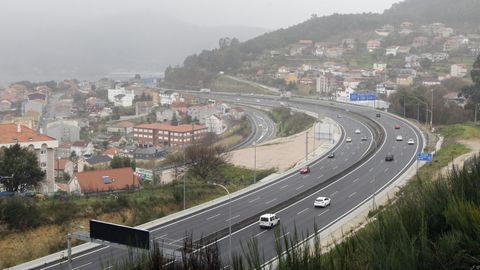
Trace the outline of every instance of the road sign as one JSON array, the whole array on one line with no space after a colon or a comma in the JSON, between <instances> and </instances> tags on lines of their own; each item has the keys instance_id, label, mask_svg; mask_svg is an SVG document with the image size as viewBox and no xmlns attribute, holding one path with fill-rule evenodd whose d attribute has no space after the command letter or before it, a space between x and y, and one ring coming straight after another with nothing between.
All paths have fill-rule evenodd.
<instances>
[{"instance_id":1,"label":"road sign","mask_svg":"<svg viewBox=\"0 0 480 270\"><path fill-rule=\"evenodd\" d=\"M126 226L95 220L91 219L90 222L90 238L106 241L129 246L139 248L145 249L149 249L150 243L150 233L149 231Z\"/></svg>"},{"instance_id":2,"label":"road sign","mask_svg":"<svg viewBox=\"0 0 480 270\"><path fill-rule=\"evenodd\" d=\"M432 154L430 153L418 153L417 156L417 160L422 161L429 161L431 162L433 158Z\"/></svg>"},{"instance_id":3,"label":"road sign","mask_svg":"<svg viewBox=\"0 0 480 270\"><path fill-rule=\"evenodd\" d=\"M373 92L369 93L351 93L350 96L350 101L375 101L377 98L377 94Z\"/></svg>"}]
</instances>

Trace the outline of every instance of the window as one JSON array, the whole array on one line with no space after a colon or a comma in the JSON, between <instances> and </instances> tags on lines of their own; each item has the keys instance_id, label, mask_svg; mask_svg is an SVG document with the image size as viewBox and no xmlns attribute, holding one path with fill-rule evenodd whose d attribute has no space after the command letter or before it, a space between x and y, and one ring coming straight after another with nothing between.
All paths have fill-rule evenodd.
<instances>
[{"instance_id":1,"label":"window","mask_svg":"<svg viewBox=\"0 0 480 270\"><path fill-rule=\"evenodd\" d=\"M42 163L40 164L41 168L46 168L47 166L48 165L44 162L40 162Z\"/></svg>"}]
</instances>

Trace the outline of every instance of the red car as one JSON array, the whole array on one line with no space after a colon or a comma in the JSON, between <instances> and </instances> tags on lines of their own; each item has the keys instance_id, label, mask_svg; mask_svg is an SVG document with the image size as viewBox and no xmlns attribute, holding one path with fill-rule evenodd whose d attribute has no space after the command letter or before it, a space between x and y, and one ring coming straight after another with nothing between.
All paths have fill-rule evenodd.
<instances>
[{"instance_id":1,"label":"red car","mask_svg":"<svg viewBox=\"0 0 480 270\"><path fill-rule=\"evenodd\" d=\"M393 127L396 129L400 129L400 124L399 126L398 124Z\"/></svg>"},{"instance_id":2,"label":"red car","mask_svg":"<svg viewBox=\"0 0 480 270\"><path fill-rule=\"evenodd\" d=\"M301 168L299 172L301 173L299 174L306 174L310 173L310 169L309 166L304 166L306 167Z\"/></svg>"}]
</instances>

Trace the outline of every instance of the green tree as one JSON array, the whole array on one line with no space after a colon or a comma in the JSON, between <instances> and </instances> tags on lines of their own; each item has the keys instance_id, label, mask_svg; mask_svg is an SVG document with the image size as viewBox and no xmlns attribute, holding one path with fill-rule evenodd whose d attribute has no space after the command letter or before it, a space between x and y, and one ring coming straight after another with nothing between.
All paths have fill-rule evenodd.
<instances>
[{"instance_id":1,"label":"green tree","mask_svg":"<svg viewBox=\"0 0 480 270\"><path fill-rule=\"evenodd\" d=\"M36 154L26 148L21 147L18 143L5 149L3 154L0 159L0 176L13 176L11 177L4 177L1 182L7 191L12 192L22 192L36 187L38 183L42 181L45 175L38 165L38 160Z\"/></svg>"},{"instance_id":2,"label":"green tree","mask_svg":"<svg viewBox=\"0 0 480 270\"><path fill-rule=\"evenodd\" d=\"M122 158L123 157L117 156L119 155L114 155L113 159L112 160L110 165L112 169L118 168L122 168L126 166L124 166L124 162Z\"/></svg>"},{"instance_id":3,"label":"green tree","mask_svg":"<svg viewBox=\"0 0 480 270\"><path fill-rule=\"evenodd\" d=\"M176 114L177 113L174 113L171 121L171 125L174 126L178 126L178 120Z\"/></svg>"}]
</instances>

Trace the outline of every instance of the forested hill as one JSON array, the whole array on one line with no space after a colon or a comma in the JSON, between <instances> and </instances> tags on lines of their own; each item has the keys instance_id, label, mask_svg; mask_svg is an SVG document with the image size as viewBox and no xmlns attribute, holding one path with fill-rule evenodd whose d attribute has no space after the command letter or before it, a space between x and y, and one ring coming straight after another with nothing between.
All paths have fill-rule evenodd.
<instances>
[{"instance_id":1,"label":"forested hill","mask_svg":"<svg viewBox=\"0 0 480 270\"><path fill-rule=\"evenodd\" d=\"M285 47L302 39L309 39L315 41L322 41L332 36L340 33L372 31L386 24L397 25L404 21L409 21L415 24L423 24L441 22L459 29L465 28L470 30L479 28L480 20L478 13L480 6L480 0L406 0L396 4L381 14L368 13L360 14L333 15L320 17L313 17L295 26L270 32L242 43L233 43L233 45L209 51L204 51L200 54L187 57L183 67L173 68L168 68L165 73L167 85L193 88L208 86L209 81L213 78L214 74L220 71L234 71L241 67L244 61L251 60L268 50L273 50Z\"/></svg>"}]
</instances>

